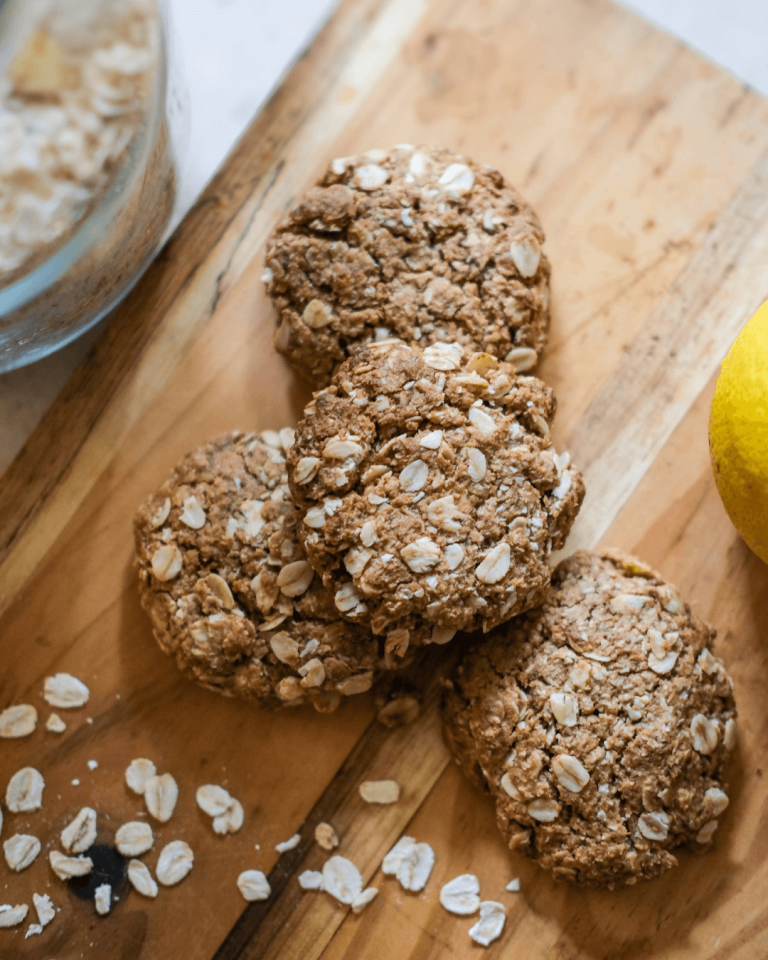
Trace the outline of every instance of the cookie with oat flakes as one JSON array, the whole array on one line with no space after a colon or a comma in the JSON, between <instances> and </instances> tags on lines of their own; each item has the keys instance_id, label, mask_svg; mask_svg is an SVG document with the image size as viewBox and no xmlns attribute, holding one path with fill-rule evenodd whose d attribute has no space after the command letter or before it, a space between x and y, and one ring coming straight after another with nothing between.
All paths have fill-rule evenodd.
<instances>
[{"instance_id":1,"label":"cookie with oat flakes","mask_svg":"<svg viewBox=\"0 0 768 960\"><path fill-rule=\"evenodd\" d=\"M329 595L312 569L296 534L297 515L287 486L285 452L293 441L292 429L259 433L232 433L212 441L184 458L161 488L140 507L134 524L141 602L151 619L156 640L186 675L221 693L257 700L266 705L311 703L320 711L334 710L343 696L369 689L379 668L401 664L405 651L383 654L383 642L372 636L369 628L342 621Z\"/></svg>"},{"instance_id":2,"label":"cookie with oat flakes","mask_svg":"<svg viewBox=\"0 0 768 960\"><path fill-rule=\"evenodd\" d=\"M314 188L304 195L275 230L267 244L265 282L279 314L275 343L301 375L317 387L327 386L333 373L356 346L391 335L426 346L442 340L459 342L470 351L485 351L514 364L519 371L532 369L546 342L549 324L549 264L542 250L544 235L534 211L498 171L446 150L401 145L388 150L373 150L361 156L335 159Z\"/></svg>"},{"instance_id":3,"label":"cookie with oat flakes","mask_svg":"<svg viewBox=\"0 0 768 960\"><path fill-rule=\"evenodd\" d=\"M697 846L709 843L729 802L722 771L736 736L736 712L731 683L723 665L710 651L716 631L698 619L672 586L642 562L613 550L596 554L578 552L557 566L542 606L496 630L464 658L443 700L444 734L456 762L473 782L489 790L495 799L499 826L511 848L525 851L558 878L589 885L613 887L655 877L678 863L672 849L690 841Z\"/></svg>"},{"instance_id":4,"label":"cookie with oat flakes","mask_svg":"<svg viewBox=\"0 0 768 960\"><path fill-rule=\"evenodd\" d=\"M309 560L333 594L338 611L354 622L370 623L374 632L430 629L432 642L447 642L456 630L488 629L533 606L550 579L549 553L564 543L585 492L579 472L555 452L548 432L556 408L553 393L537 378L517 375L511 366L486 354L464 355L460 345L439 343L424 349L393 339L364 347L342 365L331 386L309 404L288 455L289 484L302 519L298 529Z\"/></svg>"}]
</instances>

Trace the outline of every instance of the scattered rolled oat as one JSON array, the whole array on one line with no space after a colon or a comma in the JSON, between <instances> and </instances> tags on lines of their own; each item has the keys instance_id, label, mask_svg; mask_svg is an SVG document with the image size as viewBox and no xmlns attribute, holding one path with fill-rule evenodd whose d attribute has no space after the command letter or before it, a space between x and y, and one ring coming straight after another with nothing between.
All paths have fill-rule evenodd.
<instances>
[{"instance_id":1,"label":"scattered rolled oat","mask_svg":"<svg viewBox=\"0 0 768 960\"><path fill-rule=\"evenodd\" d=\"M552 391L536 378L518 376L510 365L493 359L477 387L475 370L467 384L467 371L479 358L463 354L460 345L446 343L423 350L394 339L361 349L342 366L329 389L316 394L306 409L287 459L290 490L304 520L298 529L310 564L320 573L341 615L393 640L392 651L402 649L403 632L409 632L408 645L449 642L457 629L489 629L536 605L551 576L548 555L564 543L585 493L580 474L554 448L548 431L556 410ZM292 472L302 457L317 456L323 463L311 481L297 485ZM322 457L327 443L353 441L361 451L343 461ZM438 426L442 435L438 449L423 446Z\"/></svg>"},{"instance_id":2,"label":"scattered rolled oat","mask_svg":"<svg viewBox=\"0 0 768 960\"><path fill-rule=\"evenodd\" d=\"M124 857L137 857L151 849L155 840L150 824L139 821L130 821L120 826L115 835L115 841L117 849Z\"/></svg>"},{"instance_id":3,"label":"scattered rolled oat","mask_svg":"<svg viewBox=\"0 0 768 960\"><path fill-rule=\"evenodd\" d=\"M413 892L417 892L424 888L432 871L435 859L433 849L426 843L418 843L411 837L403 836L394 846L384 858L382 865L382 872L387 875L394 875L404 888Z\"/></svg>"},{"instance_id":4,"label":"scattered rolled oat","mask_svg":"<svg viewBox=\"0 0 768 960\"><path fill-rule=\"evenodd\" d=\"M84 807L65 829L61 832L61 842L64 849L70 853L82 853L88 850L96 840L97 830L97 814L92 808Z\"/></svg>"},{"instance_id":5,"label":"scattered rolled oat","mask_svg":"<svg viewBox=\"0 0 768 960\"><path fill-rule=\"evenodd\" d=\"M495 800L498 824L512 849L528 853L560 880L610 887L653 878L675 865L674 847L703 837L705 843L714 828L707 828L728 805L721 780L728 752L723 732L736 715L731 684L723 665L710 653L715 631L697 618L672 586L640 561L608 549L597 555L580 551L557 566L542 606L494 632L464 657L443 700L444 732L453 756L470 779L489 790ZM657 669L670 653L676 655L668 670Z\"/></svg>"},{"instance_id":6,"label":"scattered rolled oat","mask_svg":"<svg viewBox=\"0 0 768 960\"><path fill-rule=\"evenodd\" d=\"M450 912L459 915L470 915L476 913L480 905L479 893L480 887L477 877L471 874L463 874L444 884L440 892L439 899L442 906Z\"/></svg>"},{"instance_id":7,"label":"scattered rolled oat","mask_svg":"<svg viewBox=\"0 0 768 960\"><path fill-rule=\"evenodd\" d=\"M351 906L352 911L356 914L361 913L364 908L378 895L378 888L370 887L364 890L352 901Z\"/></svg>"},{"instance_id":8,"label":"scattered rolled oat","mask_svg":"<svg viewBox=\"0 0 768 960\"><path fill-rule=\"evenodd\" d=\"M21 924L27 916L28 910L28 905L20 905L12 906L9 904L0 905L0 928L9 928Z\"/></svg>"},{"instance_id":9,"label":"scattered rolled oat","mask_svg":"<svg viewBox=\"0 0 768 960\"><path fill-rule=\"evenodd\" d=\"M487 946L501 935L506 921L506 908L501 904L494 901L484 901L479 904L480 918L469 930L469 935L474 941L483 946Z\"/></svg>"},{"instance_id":10,"label":"scattered rolled oat","mask_svg":"<svg viewBox=\"0 0 768 960\"><path fill-rule=\"evenodd\" d=\"M242 806L239 801L235 799L227 811L219 816L213 819L212 824L215 833L222 835L229 833L235 833L241 828L244 822L244 811Z\"/></svg>"},{"instance_id":11,"label":"scattered rolled oat","mask_svg":"<svg viewBox=\"0 0 768 960\"><path fill-rule=\"evenodd\" d=\"M144 796L146 807L151 816L162 823L168 822L173 814L178 798L178 785L171 774L166 774L151 777L145 782Z\"/></svg>"},{"instance_id":12,"label":"scattered rolled oat","mask_svg":"<svg viewBox=\"0 0 768 960\"><path fill-rule=\"evenodd\" d=\"M48 925L55 917L56 911L49 895L45 894L41 895L33 893L33 902L41 929Z\"/></svg>"},{"instance_id":13,"label":"scattered rolled oat","mask_svg":"<svg viewBox=\"0 0 768 960\"><path fill-rule=\"evenodd\" d=\"M339 846L339 839L337 833L331 825L321 821L315 828L315 840L324 850L331 850Z\"/></svg>"},{"instance_id":14,"label":"scattered rolled oat","mask_svg":"<svg viewBox=\"0 0 768 960\"><path fill-rule=\"evenodd\" d=\"M520 882L520 878L515 878L508 883L505 888L507 891L514 892L519 892L521 888Z\"/></svg>"},{"instance_id":15,"label":"scattered rolled oat","mask_svg":"<svg viewBox=\"0 0 768 960\"><path fill-rule=\"evenodd\" d=\"M217 817L224 813L232 806L234 799L227 790L217 785L207 784L198 788L196 792L196 801L199 808L210 817Z\"/></svg>"},{"instance_id":16,"label":"scattered rolled oat","mask_svg":"<svg viewBox=\"0 0 768 960\"><path fill-rule=\"evenodd\" d=\"M157 775L155 764L146 758L137 758L132 761L126 769L125 776L127 786L135 793L142 796L145 794L147 783Z\"/></svg>"},{"instance_id":17,"label":"scattered rolled oat","mask_svg":"<svg viewBox=\"0 0 768 960\"><path fill-rule=\"evenodd\" d=\"M198 788L196 795L196 801L201 810L213 818L213 829L217 834L234 833L242 827L244 820L244 811L242 805L223 788L209 783Z\"/></svg>"},{"instance_id":18,"label":"scattered rolled oat","mask_svg":"<svg viewBox=\"0 0 768 960\"><path fill-rule=\"evenodd\" d=\"M88 761L87 760L87 765L90 771L95 771L98 767L99 766L98 761L92 759Z\"/></svg>"},{"instance_id":19,"label":"scattered rolled oat","mask_svg":"<svg viewBox=\"0 0 768 960\"><path fill-rule=\"evenodd\" d=\"M112 890L110 884L103 884L98 886L94 892L95 909L99 915L104 916L110 912L111 906L111 902Z\"/></svg>"},{"instance_id":20,"label":"scattered rolled oat","mask_svg":"<svg viewBox=\"0 0 768 960\"><path fill-rule=\"evenodd\" d=\"M46 729L51 732L58 733L63 733L66 729L66 723L55 713L51 713L46 721Z\"/></svg>"},{"instance_id":21,"label":"scattered rolled oat","mask_svg":"<svg viewBox=\"0 0 768 960\"><path fill-rule=\"evenodd\" d=\"M164 847L159 856L156 868L157 880L165 886L171 886L176 884L186 877L193 867L194 857L192 850L186 842L176 840L169 843Z\"/></svg>"},{"instance_id":22,"label":"scattered rolled oat","mask_svg":"<svg viewBox=\"0 0 768 960\"><path fill-rule=\"evenodd\" d=\"M27 812L33 812L41 808L43 791L45 786L43 777L35 768L27 767L21 769L14 774L8 784L6 791L6 804L9 810L14 813Z\"/></svg>"},{"instance_id":23,"label":"scattered rolled oat","mask_svg":"<svg viewBox=\"0 0 768 960\"><path fill-rule=\"evenodd\" d=\"M127 872L128 878L135 890L144 897L155 898L158 893L158 887L150 872L148 867L141 861L133 858L128 865Z\"/></svg>"},{"instance_id":24,"label":"scattered rolled oat","mask_svg":"<svg viewBox=\"0 0 768 960\"><path fill-rule=\"evenodd\" d=\"M364 781L360 784L359 789L360 796L365 802L375 804L390 804L398 802L400 797L400 786L395 780L382 780L378 781Z\"/></svg>"},{"instance_id":25,"label":"scattered rolled oat","mask_svg":"<svg viewBox=\"0 0 768 960\"><path fill-rule=\"evenodd\" d=\"M67 880L73 877L85 876L90 873L93 867L93 861L88 857L83 856L73 857L66 856L58 851L54 850L49 853L49 860L51 867L56 875L60 879Z\"/></svg>"},{"instance_id":26,"label":"scattered rolled oat","mask_svg":"<svg viewBox=\"0 0 768 960\"><path fill-rule=\"evenodd\" d=\"M532 367L545 343L549 324L549 264L542 250L543 235L537 216L517 191L495 170L449 151L401 146L333 160L318 184L301 197L274 232L267 244L264 282L279 314L275 345L314 387L324 387L345 357L361 345L392 334L427 346L447 339L512 360L521 370Z\"/></svg>"},{"instance_id":27,"label":"scattered rolled oat","mask_svg":"<svg viewBox=\"0 0 768 960\"><path fill-rule=\"evenodd\" d=\"M306 870L299 875L298 880L299 884L303 890L323 890L323 873L311 870Z\"/></svg>"},{"instance_id":28,"label":"scattered rolled oat","mask_svg":"<svg viewBox=\"0 0 768 960\"><path fill-rule=\"evenodd\" d=\"M266 876L262 871L256 870L246 870L239 875L237 881L237 885L242 895L246 901L263 901L268 899L271 894L271 889Z\"/></svg>"},{"instance_id":29,"label":"scattered rolled oat","mask_svg":"<svg viewBox=\"0 0 768 960\"><path fill-rule=\"evenodd\" d=\"M44 685L44 699L52 706L59 709L70 709L82 707L88 702L90 694L88 687L78 679L68 673L60 673L46 679Z\"/></svg>"},{"instance_id":30,"label":"scattered rolled oat","mask_svg":"<svg viewBox=\"0 0 768 960\"><path fill-rule=\"evenodd\" d=\"M363 882L359 870L349 859L335 854L325 863L322 870L323 890L342 903L350 906L363 891Z\"/></svg>"},{"instance_id":31,"label":"scattered rolled oat","mask_svg":"<svg viewBox=\"0 0 768 960\"><path fill-rule=\"evenodd\" d=\"M40 852L41 846L39 839L31 835L16 834L4 842L3 846L6 861L10 869L17 872L21 872L32 864Z\"/></svg>"},{"instance_id":32,"label":"scattered rolled oat","mask_svg":"<svg viewBox=\"0 0 768 960\"><path fill-rule=\"evenodd\" d=\"M31 936L38 935L42 933L43 929L42 925L38 924L30 924L25 933L25 939L27 939Z\"/></svg>"},{"instance_id":33,"label":"scattered rolled oat","mask_svg":"<svg viewBox=\"0 0 768 960\"><path fill-rule=\"evenodd\" d=\"M0 714L0 738L20 738L30 735L36 728L38 714L34 706L24 704L20 704L6 708Z\"/></svg>"},{"instance_id":34,"label":"scattered rolled oat","mask_svg":"<svg viewBox=\"0 0 768 960\"><path fill-rule=\"evenodd\" d=\"M287 840L279 843L275 845L275 850L279 853L283 853L291 850L298 846L301 841L301 836L297 833Z\"/></svg>"}]
</instances>

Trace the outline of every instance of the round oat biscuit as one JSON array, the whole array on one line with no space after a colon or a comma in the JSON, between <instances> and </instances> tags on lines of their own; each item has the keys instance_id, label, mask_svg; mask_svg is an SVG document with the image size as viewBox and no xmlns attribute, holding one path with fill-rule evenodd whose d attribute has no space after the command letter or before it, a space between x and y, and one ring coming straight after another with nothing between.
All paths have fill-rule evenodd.
<instances>
[{"instance_id":1,"label":"round oat biscuit","mask_svg":"<svg viewBox=\"0 0 768 960\"><path fill-rule=\"evenodd\" d=\"M322 388L356 345L391 336L426 345L442 340L458 341L471 351L485 351L513 363L519 371L532 369L546 342L549 324L549 263L542 251L544 235L534 211L498 171L446 150L398 146L388 151L373 150L361 156L335 159L320 180L284 218L267 244L264 280L279 313L275 343L302 376Z\"/></svg>"},{"instance_id":2,"label":"round oat biscuit","mask_svg":"<svg viewBox=\"0 0 768 960\"><path fill-rule=\"evenodd\" d=\"M721 773L736 736L736 711L729 676L710 650L716 631L698 619L672 586L638 560L612 550L597 554L578 552L557 566L542 606L494 632L464 658L444 698L443 711L445 737L456 760L470 779L488 789L495 799L499 826L511 848L524 851L560 879L608 888L652 878L678 863L671 850L688 841L699 849L710 841L728 801Z\"/></svg>"},{"instance_id":3,"label":"round oat biscuit","mask_svg":"<svg viewBox=\"0 0 768 960\"><path fill-rule=\"evenodd\" d=\"M432 642L446 642L457 629L488 629L533 606L549 580L548 554L563 544L585 493L580 474L554 452L548 431L556 407L552 392L537 378L516 375L512 367L483 353L465 357L457 344L437 344L423 350L395 339L367 346L341 367L332 384L309 404L288 455L289 483L303 521L298 527L308 558L333 593L338 611L353 621L370 623L374 632L431 628Z\"/></svg>"},{"instance_id":4,"label":"round oat biscuit","mask_svg":"<svg viewBox=\"0 0 768 960\"><path fill-rule=\"evenodd\" d=\"M368 690L379 667L397 665L404 650L380 656L380 643L367 628L341 620L329 595L310 566L296 534L296 513L286 481L285 448L293 442L292 429L278 432L232 433L211 441L183 459L157 493L142 503L134 523L141 602L151 618L157 642L185 674L219 692L259 701L266 705L311 703L320 711L334 710L343 696Z\"/></svg>"}]
</instances>

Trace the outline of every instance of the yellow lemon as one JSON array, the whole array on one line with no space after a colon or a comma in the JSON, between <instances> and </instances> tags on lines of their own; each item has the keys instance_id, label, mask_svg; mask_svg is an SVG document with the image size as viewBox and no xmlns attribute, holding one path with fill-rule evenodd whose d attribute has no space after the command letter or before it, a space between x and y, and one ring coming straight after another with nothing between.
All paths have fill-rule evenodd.
<instances>
[{"instance_id":1,"label":"yellow lemon","mask_svg":"<svg viewBox=\"0 0 768 960\"><path fill-rule=\"evenodd\" d=\"M718 491L730 519L747 544L763 561L768 562L768 301L763 304L746 325L723 362L710 413L709 430L710 452Z\"/></svg>"}]
</instances>

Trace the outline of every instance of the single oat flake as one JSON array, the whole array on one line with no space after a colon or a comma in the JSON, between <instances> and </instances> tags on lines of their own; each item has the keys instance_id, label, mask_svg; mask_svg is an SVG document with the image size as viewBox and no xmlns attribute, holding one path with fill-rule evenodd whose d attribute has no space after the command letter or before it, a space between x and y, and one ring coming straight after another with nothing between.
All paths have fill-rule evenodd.
<instances>
[{"instance_id":1,"label":"single oat flake","mask_svg":"<svg viewBox=\"0 0 768 960\"><path fill-rule=\"evenodd\" d=\"M33 902L38 917L39 925L41 929L54 919L56 911L49 895L45 894L41 895L33 893Z\"/></svg>"},{"instance_id":2,"label":"single oat flake","mask_svg":"<svg viewBox=\"0 0 768 960\"><path fill-rule=\"evenodd\" d=\"M406 890L417 892L424 888L430 876L435 860L434 853L431 847L425 843L417 843L412 837L403 836L383 859L382 866L383 873L395 876Z\"/></svg>"},{"instance_id":3,"label":"single oat flake","mask_svg":"<svg viewBox=\"0 0 768 960\"><path fill-rule=\"evenodd\" d=\"M360 784L359 789L360 796L365 802L375 804L389 804L396 803L400 797L400 786L395 780L381 780L379 781L364 781Z\"/></svg>"},{"instance_id":4,"label":"single oat flake","mask_svg":"<svg viewBox=\"0 0 768 960\"><path fill-rule=\"evenodd\" d=\"M315 827L315 840L324 850L331 850L339 846L339 839L337 833L331 825L322 821Z\"/></svg>"},{"instance_id":5,"label":"single oat flake","mask_svg":"<svg viewBox=\"0 0 768 960\"><path fill-rule=\"evenodd\" d=\"M178 798L178 786L172 775L166 774L150 777L145 784L144 796L146 807L151 816L162 823L168 822L173 814Z\"/></svg>"},{"instance_id":6,"label":"single oat flake","mask_svg":"<svg viewBox=\"0 0 768 960\"><path fill-rule=\"evenodd\" d=\"M128 864L127 873L129 881L137 892L141 895L150 898L155 898L158 893L158 887L150 872L148 867L141 861L133 858Z\"/></svg>"},{"instance_id":7,"label":"single oat flake","mask_svg":"<svg viewBox=\"0 0 768 960\"><path fill-rule=\"evenodd\" d=\"M27 905L20 905L12 906L9 904L4 904L0 906L0 928L8 928L16 926L22 923L26 917L29 909Z\"/></svg>"},{"instance_id":8,"label":"single oat flake","mask_svg":"<svg viewBox=\"0 0 768 960\"><path fill-rule=\"evenodd\" d=\"M42 804L42 797L45 784L42 775L35 769L31 767L25 767L18 771L10 780L6 792L6 805L12 813L33 812L41 808Z\"/></svg>"},{"instance_id":9,"label":"single oat flake","mask_svg":"<svg viewBox=\"0 0 768 960\"><path fill-rule=\"evenodd\" d=\"M363 891L363 880L357 867L347 858L337 855L332 857L324 864L322 872L323 884L323 890L342 903L350 906Z\"/></svg>"},{"instance_id":10,"label":"single oat flake","mask_svg":"<svg viewBox=\"0 0 768 960\"><path fill-rule=\"evenodd\" d=\"M242 806L238 800L234 799L232 805L222 814L213 818L212 825L215 833L219 835L236 832L242 827L244 820L244 811Z\"/></svg>"},{"instance_id":11,"label":"single oat flake","mask_svg":"<svg viewBox=\"0 0 768 960\"><path fill-rule=\"evenodd\" d=\"M476 913L480 905L479 891L480 887L477 877L471 874L462 874L442 886L439 899L442 906L450 912L459 915L470 915Z\"/></svg>"},{"instance_id":12,"label":"single oat flake","mask_svg":"<svg viewBox=\"0 0 768 960\"><path fill-rule=\"evenodd\" d=\"M146 758L137 758L132 761L126 769L125 776L127 786L135 793L143 796L145 792L148 781L156 776L157 771L154 763Z\"/></svg>"},{"instance_id":13,"label":"single oat flake","mask_svg":"<svg viewBox=\"0 0 768 960\"><path fill-rule=\"evenodd\" d=\"M196 793L196 800L197 804L201 810L211 817L216 817L226 812L232 804L234 799L227 790L217 785L209 784L199 787Z\"/></svg>"},{"instance_id":14,"label":"single oat flake","mask_svg":"<svg viewBox=\"0 0 768 960\"><path fill-rule=\"evenodd\" d=\"M246 870L239 875L237 881L237 886L245 900L250 902L255 901L263 901L268 899L271 893L271 889L266 876L262 871L256 870Z\"/></svg>"},{"instance_id":15,"label":"single oat flake","mask_svg":"<svg viewBox=\"0 0 768 960\"><path fill-rule=\"evenodd\" d=\"M175 840L166 845L161 852L157 863L156 872L158 881L165 886L171 886L177 884L186 877L193 867L194 857L193 852L187 843L183 841Z\"/></svg>"},{"instance_id":16,"label":"single oat flake","mask_svg":"<svg viewBox=\"0 0 768 960\"><path fill-rule=\"evenodd\" d=\"M301 836L297 833L287 840L279 843L275 845L275 850L279 853L283 853L291 850L297 847L301 841Z\"/></svg>"},{"instance_id":17,"label":"single oat flake","mask_svg":"<svg viewBox=\"0 0 768 960\"><path fill-rule=\"evenodd\" d=\"M16 834L4 842L3 847L6 861L10 869L16 872L21 872L31 865L39 854L41 847L39 839L31 835Z\"/></svg>"},{"instance_id":18,"label":"single oat flake","mask_svg":"<svg viewBox=\"0 0 768 960\"><path fill-rule=\"evenodd\" d=\"M61 833L61 842L64 849L70 853L82 853L89 849L96 840L97 830L97 814L91 807L83 807L75 818Z\"/></svg>"},{"instance_id":19,"label":"single oat flake","mask_svg":"<svg viewBox=\"0 0 768 960\"><path fill-rule=\"evenodd\" d=\"M59 709L70 709L82 707L88 702L90 694L88 687L78 679L68 673L60 673L46 679L44 685L44 698L52 706Z\"/></svg>"},{"instance_id":20,"label":"single oat flake","mask_svg":"<svg viewBox=\"0 0 768 960\"><path fill-rule=\"evenodd\" d=\"M93 861L88 857L83 856L73 857L68 857L58 851L54 850L49 853L49 860L51 867L56 875L60 879L67 880L73 877L77 877L84 876L90 873L93 867Z\"/></svg>"},{"instance_id":21,"label":"single oat flake","mask_svg":"<svg viewBox=\"0 0 768 960\"><path fill-rule=\"evenodd\" d=\"M484 901L479 904L480 918L469 930L469 935L474 941L483 946L487 946L501 935L505 924L506 916L506 909L502 904L492 901Z\"/></svg>"},{"instance_id":22,"label":"single oat flake","mask_svg":"<svg viewBox=\"0 0 768 960\"><path fill-rule=\"evenodd\" d=\"M0 738L21 738L29 735L35 730L38 716L37 711L32 705L20 704L6 708L0 714Z\"/></svg>"},{"instance_id":23,"label":"single oat flake","mask_svg":"<svg viewBox=\"0 0 768 960\"><path fill-rule=\"evenodd\" d=\"M118 850L124 857L137 857L151 849L154 841L153 831L149 824L141 821L129 821L118 828L115 835L115 843Z\"/></svg>"},{"instance_id":24,"label":"single oat flake","mask_svg":"<svg viewBox=\"0 0 768 960\"><path fill-rule=\"evenodd\" d=\"M47 719L45 724L46 728L49 732L60 733L64 732L66 729L66 723L55 713L51 713Z\"/></svg>"},{"instance_id":25,"label":"single oat flake","mask_svg":"<svg viewBox=\"0 0 768 960\"><path fill-rule=\"evenodd\" d=\"M305 870L299 875L298 880L299 884L304 891L319 891L323 889L323 875L319 871Z\"/></svg>"},{"instance_id":26,"label":"single oat flake","mask_svg":"<svg viewBox=\"0 0 768 960\"><path fill-rule=\"evenodd\" d=\"M102 884L96 888L94 895L95 907L98 914L104 916L110 912L111 906L111 900L112 890L110 884Z\"/></svg>"}]
</instances>

